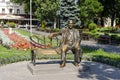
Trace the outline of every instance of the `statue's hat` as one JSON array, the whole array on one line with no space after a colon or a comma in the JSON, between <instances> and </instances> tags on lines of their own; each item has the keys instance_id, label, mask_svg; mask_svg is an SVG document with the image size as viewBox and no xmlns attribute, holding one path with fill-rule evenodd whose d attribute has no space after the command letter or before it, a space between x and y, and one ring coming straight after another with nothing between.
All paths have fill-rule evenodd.
<instances>
[{"instance_id":1,"label":"statue's hat","mask_svg":"<svg viewBox=\"0 0 120 80\"><path fill-rule=\"evenodd\" d=\"M68 23L73 23L73 20L69 20Z\"/></svg>"}]
</instances>

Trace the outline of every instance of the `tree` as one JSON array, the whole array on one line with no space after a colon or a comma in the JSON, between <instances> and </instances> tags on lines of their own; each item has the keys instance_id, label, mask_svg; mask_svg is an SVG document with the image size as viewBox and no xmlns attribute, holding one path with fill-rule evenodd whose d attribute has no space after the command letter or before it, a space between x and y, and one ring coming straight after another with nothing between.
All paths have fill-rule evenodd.
<instances>
[{"instance_id":1,"label":"tree","mask_svg":"<svg viewBox=\"0 0 120 80\"><path fill-rule=\"evenodd\" d=\"M94 18L98 17L101 11L102 12L103 11L103 7L101 3L99 2L97 1L99 0L80 0L78 4L79 4L79 8L80 10L79 14L81 14L79 16L82 22L83 27L84 26L86 26L90 23L93 22Z\"/></svg>"},{"instance_id":2,"label":"tree","mask_svg":"<svg viewBox=\"0 0 120 80\"><path fill-rule=\"evenodd\" d=\"M104 7L104 9L101 15L103 16L101 17L110 17L111 19L111 25L112 27L114 23L114 19L115 21L116 17L120 17L120 11L119 13L120 9L120 0L99 0L99 1Z\"/></svg>"},{"instance_id":3,"label":"tree","mask_svg":"<svg viewBox=\"0 0 120 80\"><path fill-rule=\"evenodd\" d=\"M67 21L70 19L72 19L74 22L76 27L80 26L78 27L80 27L81 22L78 16L79 16L79 11L78 6L75 2L75 0L61 0L60 7L60 11L61 21L61 23L62 21L61 26L64 27L67 25Z\"/></svg>"},{"instance_id":4,"label":"tree","mask_svg":"<svg viewBox=\"0 0 120 80\"><path fill-rule=\"evenodd\" d=\"M45 1L41 0L37 0L36 2L37 8L35 13L38 18L41 19L47 19L54 20L54 19L56 16L56 11L58 10L59 4L59 0L43 0Z\"/></svg>"}]
</instances>

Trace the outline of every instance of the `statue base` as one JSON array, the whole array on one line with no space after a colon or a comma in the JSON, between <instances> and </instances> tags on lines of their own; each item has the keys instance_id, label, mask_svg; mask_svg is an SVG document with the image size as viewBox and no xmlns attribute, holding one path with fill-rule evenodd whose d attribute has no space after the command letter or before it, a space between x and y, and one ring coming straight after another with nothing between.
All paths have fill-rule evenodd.
<instances>
[{"instance_id":1,"label":"statue base","mask_svg":"<svg viewBox=\"0 0 120 80\"><path fill-rule=\"evenodd\" d=\"M71 73L69 72L76 73L89 71L90 67L87 65L81 62L79 65L79 67L75 67L72 62L74 61L68 61L66 62L66 66L62 68L60 68L60 61L56 60L57 61L53 60L55 61L51 60L43 60L39 61L36 61L40 63L36 63L35 67L32 63L28 63L27 66L28 70L34 75L51 74L49 75L54 74L58 73L56 74L66 73Z\"/></svg>"}]
</instances>

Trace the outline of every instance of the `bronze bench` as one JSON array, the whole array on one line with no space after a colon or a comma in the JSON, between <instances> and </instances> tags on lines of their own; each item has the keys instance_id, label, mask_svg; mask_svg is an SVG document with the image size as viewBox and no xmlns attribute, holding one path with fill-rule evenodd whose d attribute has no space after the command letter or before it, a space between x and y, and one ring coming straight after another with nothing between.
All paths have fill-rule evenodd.
<instances>
[{"instance_id":1,"label":"bronze bench","mask_svg":"<svg viewBox=\"0 0 120 80\"><path fill-rule=\"evenodd\" d=\"M39 36L35 35L31 35L33 36L30 36L31 50L31 63L32 61L33 65L36 65L36 56L39 54L49 55L53 54L57 54L57 53L56 49L57 47L56 48L54 47L50 46L52 45L52 39L51 39L49 44L46 43L46 37L45 36L41 36L44 38L42 40ZM57 43L57 45L58 47L59 43L57 42L59 42L57 37L56 36L57 41L56 39ZM43 44L39 42L43 41L44 43ZM32 38L36 38L36 42L34 39Z\"/></svg>"}]
</instances>

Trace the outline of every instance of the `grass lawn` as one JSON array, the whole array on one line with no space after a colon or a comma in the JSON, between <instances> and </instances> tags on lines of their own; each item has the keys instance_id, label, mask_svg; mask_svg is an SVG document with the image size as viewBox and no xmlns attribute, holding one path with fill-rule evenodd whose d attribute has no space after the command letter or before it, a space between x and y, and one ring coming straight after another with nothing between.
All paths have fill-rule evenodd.
<instances>
[{"instance_id":1,"label":"grass lawn","mask_svg":"<svg viewBox=\"0 0 120 80\"><path fill-rule=\"evenodd\" d=\"M11 63L24 60L26 59L24 57L28 56L29 57L30 57L30 50L25 50L27 51L23 50L9 49L7 49L0 45L0 64L4 64ZM29 59L30 59L31 58L29 58Z\"/></svg>"},{"instance_id":2,"label":"grass lawn","mask_svg":"<svg viewBox=\"0 0 120 80\"><path fill-rule=\"evenodd\" d=\"M30 32L28 32L24 30L20 29L16 29L16 31L23 35L28 36L30 36Z\"/></svg>"}]
</instances>

